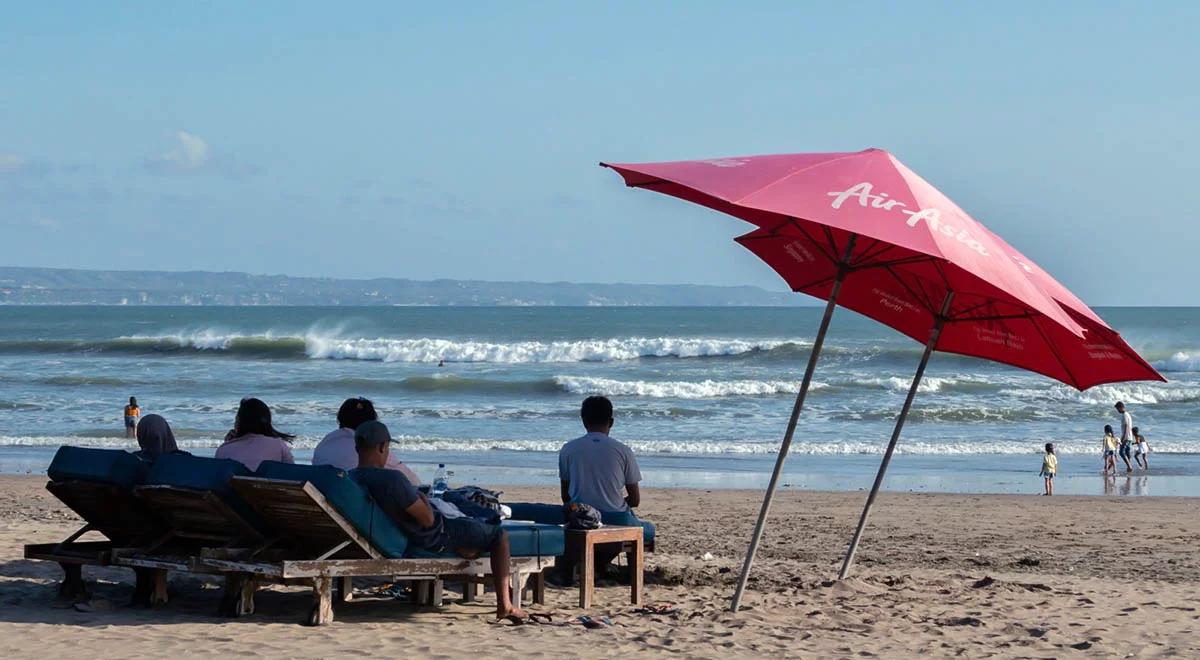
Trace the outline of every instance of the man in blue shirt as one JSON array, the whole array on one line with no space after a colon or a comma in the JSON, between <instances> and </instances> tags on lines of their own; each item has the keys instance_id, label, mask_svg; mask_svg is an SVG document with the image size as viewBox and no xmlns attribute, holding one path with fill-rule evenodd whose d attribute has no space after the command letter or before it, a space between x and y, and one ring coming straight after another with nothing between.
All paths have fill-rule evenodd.
<instances>
[{"instance_id":1,"label":"man in blue shirt","mask_svg":"<svg viewBox=\"0 0 1200 660\"><path fill-rule=\"evenodd\" d=\"M472 560L486 551L489 555L495 591L497 595L497 618L525 622L529 615L513 606L509 586L510 549L507 534L497 525L488 524L472 518L444 518L402 473L387 468L391 437L386 426L379 421L367 421L355 429L355 445L358 456L358 467L350 472L350 476L366 488L375 502L403 531L413 545L431 553L451 552Z\"/></svg>"}]
</instances>

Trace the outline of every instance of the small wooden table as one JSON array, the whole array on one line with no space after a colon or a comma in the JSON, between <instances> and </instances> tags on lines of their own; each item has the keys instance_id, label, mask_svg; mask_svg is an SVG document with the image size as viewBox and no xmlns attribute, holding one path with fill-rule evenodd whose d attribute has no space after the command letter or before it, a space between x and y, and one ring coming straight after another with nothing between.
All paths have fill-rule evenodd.
<instances>
[{"instance_id":1,"label":"small wooden table","mask_svg":"<svg viewBox=\"0 0 1200 660\"><path fill-rule=\"evenodd\" d=\"M585 609L590 607L593 599L595 582L595 571L594 560L596 544L622 543L621 552L626 553L629 566L631 591L630 602L635 605L642 603L644 559L643 528L627 526L606 526L593 530L566 530L566 554L577 562L580 572L580 607Z\"/></svg>"}]
</instances>

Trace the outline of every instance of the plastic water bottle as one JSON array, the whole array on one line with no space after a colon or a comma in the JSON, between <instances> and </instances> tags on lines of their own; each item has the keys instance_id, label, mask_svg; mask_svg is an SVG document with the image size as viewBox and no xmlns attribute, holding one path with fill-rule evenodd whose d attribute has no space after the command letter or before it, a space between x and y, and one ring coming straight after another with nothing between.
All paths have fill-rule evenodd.
<instances>
[{"instance_id":1,"label":"plastic water bottle","mask_svg":"<svg viewBox=\"0 0 1200 660\"><path fill-rule=\"evenodd\" d=\"M431 492L434 497L441 497L444 492L448 489L448 473L446 469L445 464L439 463L437 471L432 482Z\"/></svg>"}]
</instances>

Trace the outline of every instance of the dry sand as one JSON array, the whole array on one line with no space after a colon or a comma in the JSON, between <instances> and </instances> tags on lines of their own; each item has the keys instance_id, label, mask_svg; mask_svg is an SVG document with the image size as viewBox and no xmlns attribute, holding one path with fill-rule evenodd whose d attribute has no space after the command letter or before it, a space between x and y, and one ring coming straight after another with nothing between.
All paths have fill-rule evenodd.
<instances>
[{"instance_id":1,"label":"dry sand","mask_svg":"<svg viewBox=\"0 0 1200 660\"><path fill-rule=\"evenodd\" d=\"M492 596L472 605L453 603L440 610L420 609L393 601L364 598L338 608L336 623L319 629L298 626L310 603L307 589L274 587L259 594L257 614L236 621L216 618L217 582L184 576L172 577L170 604L155 610L127 608L132 574L122 569L85 569L85 577L96 580L92 601L77 608L55 603L57 565L21 559L23 543L59 540L76 527L75 518L44 491L42 478L0 476L0 657L159 657L189 655L316 657L344 654L399 657L558 657L645 654L687 656L909 657L919 654L973 657L1200 657L1200 613L1195 590L1200 586L1200 499L882 494L879 500L854 579L832 582L864 496L860 493L785 492L778 498L743 612L733 616L725 610L761 494L747 491L647 490L641 514L659 523L659 551L648 558L647 598L677 604L678 615L638 615L627 602L627 587L603 587L590 614L611 616L614 627L588 631L577 625L504 627L489 624ZM550 588L546 607L561 622L577 617L576 591ZM505 498L552 500L554 490L511 488Z\"/></svg>"}]
</instances>

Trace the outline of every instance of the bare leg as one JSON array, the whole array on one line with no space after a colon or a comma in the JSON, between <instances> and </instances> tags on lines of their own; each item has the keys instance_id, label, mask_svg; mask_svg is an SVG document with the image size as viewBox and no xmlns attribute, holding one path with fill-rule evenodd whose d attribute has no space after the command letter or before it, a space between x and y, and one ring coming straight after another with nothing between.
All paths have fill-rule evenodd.
<instances>
[{"instance_id":1,"label":"bare leg","mask_svg":"<svg viewBox=\"0 0 1200 660\"><path fill-rule=\"evenodd\" d=\"M1051 478L1046 479L1047 495L1053 495L1053 479Z\"/></svg>"},{"instance_id":2,"label":"bare leg","mask_svg":"<svg viewBox=\"0 0 1200 660\"><path fill-rule=\"evenodd\" d=\"M497 618L503 618L509 616L515 616L522 619L526 618L526 614L518 608L514 607L509 586L510 549L507 534L502 532L497 542L490 549L490 562L494 586L497 598Z\"/></svg>"}]
</instances>

